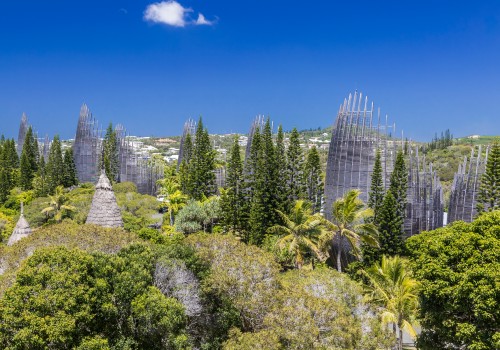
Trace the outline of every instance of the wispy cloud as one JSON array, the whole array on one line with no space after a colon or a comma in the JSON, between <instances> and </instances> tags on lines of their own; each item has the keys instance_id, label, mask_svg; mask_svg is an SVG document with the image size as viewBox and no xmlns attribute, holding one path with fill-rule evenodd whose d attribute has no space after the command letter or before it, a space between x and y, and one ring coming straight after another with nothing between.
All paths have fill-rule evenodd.
<instances>
[{"instance_id":1,"label":"wispy cloud","mask_svg":"<svg viewBox=\"0 0 500 350\"><path fill-rule=\"evenodd\" d=\"M193 9L184 7L179 3L173 0L169 0L148 5L144 13L144 20L154 23L159 23L176 27L184 27L189 24L198 25L212 25L216 22L214 21L207 20L203 14L198 13L198 17L195 21L191 18L190 13L194 12Z\"/></svg>"},{"instance_id":2,"label":"wispy cloud","mask_svg":"<svg viewBox=\"0 0 500 350\"><path fill-rule=\"evenodd\" d=\"M207 20L203 14L199 13L198 16L198 17L195 23L197 25L212 25L216 22L215 21L211 21Z\"/></svg>"}]
</instances>

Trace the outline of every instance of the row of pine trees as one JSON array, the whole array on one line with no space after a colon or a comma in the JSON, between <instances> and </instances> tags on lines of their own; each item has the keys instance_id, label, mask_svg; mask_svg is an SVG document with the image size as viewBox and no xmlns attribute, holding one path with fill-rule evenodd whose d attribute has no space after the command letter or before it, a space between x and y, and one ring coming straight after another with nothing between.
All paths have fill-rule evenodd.
<instances>
[{"instance_id":1,"label":"row of pine trees","mask_svg":"<svg viewBox=\"0 0 500 350\"><path fill-rule=\"evenodd\" d=\"M36 196L45 196L54 192L55 188L59 186L70 187L78 184L76 169L73 156L72 148L66 149L63 155L60 138L56 135L51 143L48 156L46 161L31 127L29 127L26 134L20 157L18 156L14 139L5 139L2 137L0 141L0 203L5 202L12 189L18 186L24 191L33 190Z\"/></svg>"},{"instance_id":2,"label":"row of pine trees","mask_svg":"<svg viewBox=\"0 0 500 350\"><path fill-rule=\"evenodd\" d=\"M295 128L290 134L288 147L285 146L285 136L281 125L278 129L277 135L273 135L269 118L261 129L257 129L251 138L250 151L247 159L243 159L241 150L236 137L229 153L226 165L225 185L220 194L221 224L224 231L236 233L247 243L262 244L268 228L281 222L276 210L288 212L296 200L303 199L311 201L314 214L319 212L321 208L323 190L322 173L319 154L314 146L305 155L300 145L299 134ZM216 153L210 142L208 133L200 117L193 140L190 134L187 134L183 147L183 155L179 169L180 190L192 199L199 200L215 195L217 191L215 171L217 166Z\"/></svg>"}]
</instances>

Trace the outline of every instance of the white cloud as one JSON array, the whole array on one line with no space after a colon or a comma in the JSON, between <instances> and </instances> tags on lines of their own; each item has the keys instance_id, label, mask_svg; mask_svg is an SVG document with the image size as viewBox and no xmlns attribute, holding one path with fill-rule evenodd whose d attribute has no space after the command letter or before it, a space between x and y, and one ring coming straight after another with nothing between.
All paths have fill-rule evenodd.
<instances>
[{"instance_id":1,"label":"white cloud","mask_svg":"<svg viewBox=\"0 0 500 350\"><path fill-rule=\"evenodd\" d=\"M207 20L203 14L199 13L198 17L195 23L197 25L213 25L214 23L214 21L211 21Z\"/></svg>"},{"instance_id":2,"label":"white cloud","mask_svg":"<svg viewBox=\"0 0 500 350\"><path fill-rule=\"evenodd\" d=\"M194 11L190 8L184 8L181 4L174 0L168 0L148 5L144 13L144 19L151 22L164 24L177 27L184 27L189 24L198 25L212 25L216 22L214 21L207 20L203 14L199 13L196 21L188 14Z\"/></svg>"},{"instance_id":3,"label":"white cloud","mask_svg":"<svg viewBox=\"0 0 500 350\"><path fill-rule=\"evenodd\" d=\"M188 8L185 8L176 1L171 0L169 1L165 1L148 5L144 13L144 19L156 23L161 23L173 26L179 27L183 27L187 24L186 17L187 13L192 12L192 9Z\"/></svg>"}]
</instances>

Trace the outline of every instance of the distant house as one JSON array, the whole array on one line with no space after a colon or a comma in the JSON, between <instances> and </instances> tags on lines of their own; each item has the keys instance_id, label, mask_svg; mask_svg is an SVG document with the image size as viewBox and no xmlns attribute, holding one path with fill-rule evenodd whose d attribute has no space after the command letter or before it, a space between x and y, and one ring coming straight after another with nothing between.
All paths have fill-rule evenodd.
<instances>
[{"instance_id":1,"label":"distant house","mask_svg":"<svg viewBox=\"0 0 500 350\"><path fill-rule=\"evenodd\" d=\"M176 154L176 155L165 156L164 159L166 161L170 163L171 162L177 162L178 160L179 155Z\"/></svg>"},{"instance_id":2,"label":"distant house","mask_svg":"<svg viewBox=\"0 0 500 350\"><path fill-rule=\"evenodd\" d=\"M480 135L478 135L474 134L474 135L467 136L468 139L479 139L480 137Z\"/></svg>"}]
</instances>

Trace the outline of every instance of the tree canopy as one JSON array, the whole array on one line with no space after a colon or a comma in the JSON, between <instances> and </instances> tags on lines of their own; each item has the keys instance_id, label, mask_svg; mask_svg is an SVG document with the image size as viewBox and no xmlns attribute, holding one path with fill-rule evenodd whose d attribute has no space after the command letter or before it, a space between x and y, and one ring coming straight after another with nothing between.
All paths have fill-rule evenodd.
<instances>
[{"instance_id":1,"label":"tree canopy","mask_svg":"<svg viewBox=\"0 0 500 350\"><path fill-rule=\"evenodd\" d=\"M456 222L450 226L411 237L407 241L407 249L414 266L415 277L422 283L420 295L421 301L420 317L423 330L418 340L419 348L424 349L446 348L493 349L500 347L500 333L497 322L500 318L500 307L499 302L500 288L499 284L500 276L500 212L496 211L481 216L472 223Z\"/></svg>"}]
</instances>

